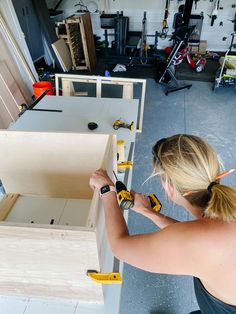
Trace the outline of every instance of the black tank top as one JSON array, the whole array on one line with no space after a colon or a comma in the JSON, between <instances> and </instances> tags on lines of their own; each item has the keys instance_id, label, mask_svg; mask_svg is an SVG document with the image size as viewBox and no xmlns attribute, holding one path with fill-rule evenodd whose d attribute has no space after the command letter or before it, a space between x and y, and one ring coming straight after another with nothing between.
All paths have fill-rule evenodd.
<instances>
[{"instance_id":1,"label":"black tank top","mask_svg":"<svg viewBox=\"0 0 236 314\"><path fill-rule=\"evenodd\" d=\"M236 314L236 306L230 305L223 302L213 296L206 290L201 282L198 278L194 277L194 287L197 300L200 309L202 314Z\"/></svg>"}]
</instances>

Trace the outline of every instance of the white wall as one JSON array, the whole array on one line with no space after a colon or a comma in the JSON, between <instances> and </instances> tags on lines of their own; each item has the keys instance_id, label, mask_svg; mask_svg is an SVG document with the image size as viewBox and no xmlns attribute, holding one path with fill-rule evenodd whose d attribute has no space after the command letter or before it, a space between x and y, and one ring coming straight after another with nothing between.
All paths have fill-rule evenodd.
<instances>
[{"instance_id":1,"label":"white wall","mask_svg":"<svg viewBox=\"0 0 236 314\"><path fill-rule=\"evenodd\" d=\"M207 49L213 51L223 51L228 48L230 41L230 33L233 32L234 25L229 19L233 20L235 15L236 9L231 6L236 3L236 0L220 0L220 7L223 7L223 10L219 10L217 19L215 21L214 26L210 26L210 19L207 14L210 15L214 7L215 0L211 2L208 0L200 0L197 5L197 9L195 9L195 4L193 4L192 14L199 14L202 10L204 13L204 19L201 40L207 40ZM97 4L100 12L105 9L105 3L110 3L110 12L113 13L123 10L125 16L129 16L130 20L130 30L140 31L142 26L143 11L147 11L147 34L154 34L156 30L160 32L162 27L162 21L164 16L165 4L166 0L148 0L144 1L138 0L134 1L122 0L94 0ZM74 14L78 8L73 6L80 1L78 0L65 0L58 9L64 10L66 14L62 17L64 18L69 15ZM104 31L100 27L100 22L99 13L94 13L92 17L94 33L100 36L104 39L103 35ZM179 5L184 3L184 1L179 2L176 0L170 2L170 12L168 22L170 29L170 34L174 15L177 11ZM159 39L159 47L160 49L169 45L168 40ZM47 0L48 7L54 7L58 0ZM92 1L82 0L85 5ZM222 37L227 37L227 41L222 41ZM154 39L149 39L148 42L152 44ZM223 21L223 26L219 26L220 21Z\"/></svg>"}]
</instances>

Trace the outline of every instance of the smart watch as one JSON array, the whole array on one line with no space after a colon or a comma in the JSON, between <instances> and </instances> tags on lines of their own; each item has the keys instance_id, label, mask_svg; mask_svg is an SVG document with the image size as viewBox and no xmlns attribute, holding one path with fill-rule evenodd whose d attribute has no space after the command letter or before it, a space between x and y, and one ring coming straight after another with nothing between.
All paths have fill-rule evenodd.
<instances>
[{"instance_id":1,"label":"smart watch","mask_svg":"<svg viewBox=\"0 0 236 314\"><path fill-rule=\"evenodd\" d=\"M116 192L116 188L114 186L108 185L106 185L100 188L100 197L101 197L106 194L110 192Z\"/></svg>"}]
</instances>

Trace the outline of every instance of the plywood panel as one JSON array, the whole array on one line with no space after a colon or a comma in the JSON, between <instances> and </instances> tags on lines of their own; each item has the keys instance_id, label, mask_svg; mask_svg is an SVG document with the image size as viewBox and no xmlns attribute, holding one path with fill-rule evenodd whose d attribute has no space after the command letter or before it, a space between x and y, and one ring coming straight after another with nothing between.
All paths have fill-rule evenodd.
<instances>
[{"instance_id":1,"label":"plywood panel","mask_svg":"<svg viewBox=\"0 0 236 314\"><path fill-rule=\"evenodd\" d=\"M5 221L23 223L46 224L51 224L53 219L53 224L58 224L64 208L66 204L66 199L53 198L33 197L20 196L17 200L14 206L9 214L5 220Z\"/></svg>"},{"instance_id":2,"label":"plywood panel","mask_svg":"<svg viewBox=\"0 0 236 314\"><path fill-rule=\"evenodd\" d=\"M81 226L86 226L89 213L91 204L91 200L85 200L81 199L79 200L67 200L61 216L59 222L60 225Z\"/></svg>"},{"instance_id":3,"label":"plywood panel","mask_svg":"<svg viewBox=\"0 0 236 314\"><path fill-rule=\"evenodd\" d=\"M70 82L67 80L62 79L62 96L74 96L75 90L74 92L73 82Z\"/></svg>"},{"instance_id":4,"label":"plywood panel","mask_svg":"<svg viewBox=\"0 0 236 314\"><path fill-rule=\"evenodd\" d=\"M0 131L0 177L7 193L13 193L27 195L39 195L53 197L92 199L93 193L89 185L89 179L92 173L102 165L107 145L110 137L113 139L114 135L78 133L62 133L40 132L28 132Z\"/></svg>"},{"instance_id":5,"label":"plywood panel","mask_svg":"<svg viewBox=\"0 0 236 314\"><path fill-rule=\"evenodd\" d=\"M9 113L13 121L16 121L18 118L19 110L16 103L14 98L12 94L8 88L7 87L5 83L0 76L0 94L3 101L5 107Z\"/></svg>"},{"instance_id":6,"label":"plywood panel","mask_svg":"<svg viewBox=\"0 0 236 314\"><path fill-rule=\"evenodd\" d=\"M86 63L86 64L91 72L92 70L96 64L97 60L96 57L96 53L94 39L91 21L90 13L86 13L79 18L81 35L82 35L83 46Z\"/></svg>"},{"instance_id":7,"label":"plywood panel","mask_svg":"<svg viewBox=\"0 0 236 314\"><path fill-rule=\"evenodd\" d=\"M83 232L68 230L30 228L7 226L0 226L0 250L5 253L0 255L0 294L26 295L30 297L36 296L38 297L78 299L82 301L103 303L102 286L94 282L86 276L86 269L99 269L99 265L97 253L97 246L94 232L83 231Z\"/></svg>"},{"instance_id":8,"label":"plywood panel","mask_svg":"<svg viewBox=\"0 0 236 314\"><path fill-rule=\"evenodd\" d=\"M19 194L7 194L1 199L0 206L0 221L5 219L8 215L16 201L17 201L18 195Z\"/></svg>"},{"instance_id":9,"label":"plywood panel","mask_svg":"<svg viewBox=\"0 0 236 314\"><path fill-rule=\"evenodd\" d=\"M5 42L5 41L1 33L0 34L0 46L1 48L0 61L4 61L12 74L13 77L20 89L23 96L26 100L26 102L29 106L32 102L32 97L31 99L32 93L32 92L28 90L25 82L24 81L25 78L22 79L22 77L20 73L16 64L11 56L11 53Z\"/></svg>"},{"instance_id":10,"label":"plywood panel","mask_svg":"<svg viewBox=\"0 0 236 314\"><path fill-rule=\"evenodd\" d=\"M0 77L3 82L5 86L5 89L12 95L12 99L15 105L16 112L18 115L19 111L17 105L25 104L26 102L15 80L8 68L5 62L0 61Z\"/></svg>"},{"instance_id":11,"label":"plywood panel","mask_svg":"<svg viewBox=\"0 0 236 314\"><path fill-rule=\"evenodd\" d=\"M12 75L6 65L5 62L0 61L0 127L5 129L9 127L10 123L16 121L18 118L19 110L18 105L25 104L25 100L20 91Z\"/></svg>"},{"instance_id":12,"label":"plywood panel","mask_svg":"<svg viewBox=\"0 0 236 314\"><path fill-rule=\"evenodd\" d=\"M51 198L46 197L26 196L19 196L15 204L11 205L11 210L5 221L10 222L18 223L37 224L45 224L71 226L77 226L86 227L91 204L91 200L79 199L73 199ZM0 203L0 210L3 204L4 205L2 200ZM1 211L0 213L0 219L1 217Z\"/></svg>"},{"instance_id":13,"label":"plywood panel","mask_svg":"<svg viewBox=\"0 0 236 314\"><path fill-rule=\"evenodd\" d=\"M123 97L121 98L128 99L133 99L133 83L127 83L123 85Z\"/></svg>"},{"instance_id":14,"label":"plywood panel","mask_svg":"<svg viewBox=\"0 0 236 314\"><path fill-rule=\"evenodd\" d=\"M10 113L2 96L0 94L0 129L7 129L9 126L14 120ZM1 81L0 84L1 86Z\"/></svg>"},{"instance_id":15,"label":"plywood panel","mask_svg":"<svg viewBox=\"0 0 236 314\"><path fill-rule=\"evenodd\" d=\"M0 26L2 37L4 41L4 45L10 47L10 52L8 48L9 54L5 57L1 58L2 60L6 61L13 74L17 72L20 74L19 78L18 83L21 88L22 92L26 91L26 86L23 86L26 84L29 89L28 92L32 89L30 85L34 83L38 77L35 68L33 72L31 71L34 67L32 60L30 57L28 50L23 55L21 49L19 49L19 44L14 36L19 37L17 33L20 30L18 21L17 20L12 3L8 1L8 5L4 9L5 13L7 14L9 18L7 22L9 23L13 22L11 26L16 31L13 37L9 28L2 15L0 13ZM26 47L26 42L20 38L21 43L21 47L24 51ZM9 58L10 54L14 59L13 64L11 64ZM23 93L27 100L30 100L26 93ZM6 51L4 46L3 51L3 55ZM25 56L30 58L26 60ZM30 63L32 67L29 66L29 62ZM18 68L19 72L15 70Z\"/></svg>"},{"instance_id":16,"label":"plywood panel","mask_svg":"<svg viewBox=\"0 0 236 314\"><path fill-rule=\"evenodd\" d=\"M108 270L102 267L106 264L106 260L108 252L113 255L111 252L106 233L104 210L100 210L99 206L101 206L101 200L95 198L94 205L96 209L96 210L93 211L96 213L96 221L95 223L97 244L99 252L99 258L100 264L102 269L101 270L102 272L113 271L113 268ZM117 172L117 166L116 159L113 159L113 164L111 161L109 157L110 156L111 156L113 152L116 152L117 145L117 141L113 138L110 138L110 142L108 146L107 144L106 154L105 159L104 157L102 168L106 169L110 177L112 178L114 177L113 172L114 169ZM95 193L94 197L98 196L98 192L97 194ZM92 205L91 207L91 213L92 211Z\"/></svg>"},{"instance_id":17,"label":"plywood panel","mask_svg":"<svg viewBox=\"0 0 236 314\"><path fill-rule=\"evenodd\" d=\"M51 45L61 65L64 72L69 71L72 67L72 61L71 57L70 52L64 40L65 39L60 39Z\"/></svg>"}]
</instances>

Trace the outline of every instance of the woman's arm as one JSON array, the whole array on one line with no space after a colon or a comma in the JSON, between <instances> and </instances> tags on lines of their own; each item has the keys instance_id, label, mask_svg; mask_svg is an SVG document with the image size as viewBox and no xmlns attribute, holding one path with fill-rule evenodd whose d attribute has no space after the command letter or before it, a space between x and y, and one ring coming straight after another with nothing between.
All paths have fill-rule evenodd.
<instances>
[{"instance_id":1,"label":"woman's arm","mask_svg":"<svg viewBox=\"0 0 236 314\"><path fill-rule=\"evenodd\" d=\"M151 220L161 229L162 229L172 224L179 222L179 221L172 218L168 216L166 216L160 213L158 213L152 212L150 209L150 212L145 214L145 216Z\"/></svg>"},{"instance_id":2,"label":"woman's arm","mask_svg":"<svg viewBox=\"0 0 236 314\"><path fill-rule=\"evenodd\" d=\"M133 235L129 235L127 226L122 211L117 202L116 193L114 192L110 192L102 197L105 214L105 221L106 229L110 245L114 255L121 260L134 266L147 271L172 274L198 275L194 256L191 243L192 236L194 233L191 222L181 223L175 223L157 232L147 234ZM106 172L100 170L93 174L90 180L90 185L93 187L100 188L105 185L110 184L111 180L106 179Z\"/></svg>"},{"instance_id":3,"label":"woman's arm","mask_svg":"<svg viewBox=\"0 0 236 314\"><path fill-rule=\"evenodd\" d=\"M135 192L133 189L131 192L134 198L134 207L131 209L140 214L141 214L154 222L161 229L166 227L174 223L176 223L180 221L171 218L160 213L157 213L152 210L150 202L147 196L143 194Z\"/></svg>"},{"instance_id":4,"label":"woman's arm","mask_svg":"<svg viewBox=\"0 0 236 314\"><path fill-rule=\"evenodd\" d=\"M102 200L104 209L106 230L108 235L109 241L114 254L115 249L117 242L125 236L129 236L127 225L123 215L123 212L119 205L117 200L117 196L116 192L110 192L103 195ZM108 185L114 185L114 184L105 171L100 169L93 173L90 179L90 185L92 189L97 188L100 190L103 186Z\"/></svg>"}]
</instances>

